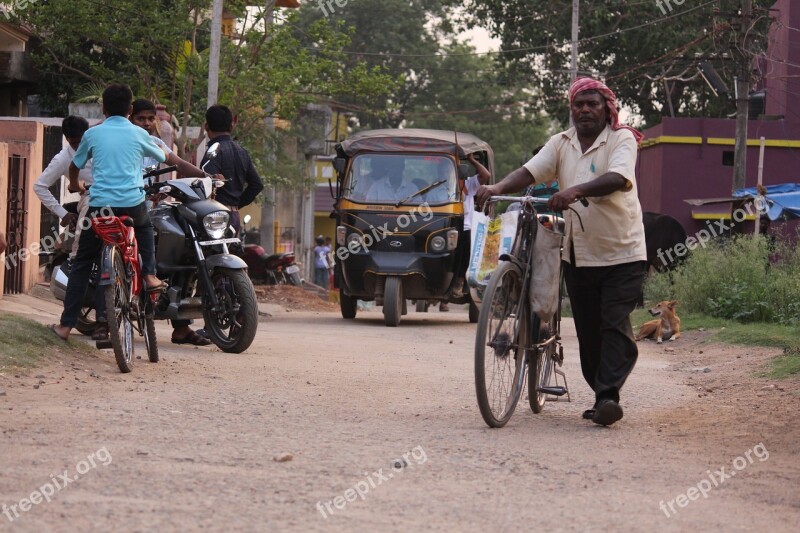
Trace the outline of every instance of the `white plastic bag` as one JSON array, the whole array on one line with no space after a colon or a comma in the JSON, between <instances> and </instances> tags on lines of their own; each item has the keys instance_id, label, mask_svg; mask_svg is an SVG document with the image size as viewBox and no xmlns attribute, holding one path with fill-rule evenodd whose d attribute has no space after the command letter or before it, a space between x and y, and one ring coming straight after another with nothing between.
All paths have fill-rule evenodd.
<instances>
[{"instance_id":1,"label":"white plastic bag","mask_svg":"<svg viewBox=\"0 0 800 533\"><path fill-rule=\"evenodd\" d=\"M495 218L491 218L479 211L474 211L471 228L471 248L470 259L467 274L467 281L473 301L477 304L481 303L483 293L490 280L492 272L497 268L500 256L511 251L517 227L518 212L505 213Z\"/></svg>"},{"instance_id":2,"label":"white plastic bag","mask_svg":"<svg viewBox=\"0 0 800 533\"><path fill-rule=\"evenodd\" d=\"M562 234L554 231L538 223L538 227L534 243L533 260L533 273L529 291L532 312L539 316L542 322L549 322L558 309L559 298Z\"/></svg>"}]
</instances>

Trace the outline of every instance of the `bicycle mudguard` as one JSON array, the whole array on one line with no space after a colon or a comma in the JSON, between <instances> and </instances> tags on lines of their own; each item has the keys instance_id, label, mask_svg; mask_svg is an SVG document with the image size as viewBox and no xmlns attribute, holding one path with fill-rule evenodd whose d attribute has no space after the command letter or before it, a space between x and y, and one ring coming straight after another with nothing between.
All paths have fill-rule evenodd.
<instances>
[{"instance_id":1,"label":"bicycle mudguard","mask_svg":"<svg viewBox=\"0 0 800 533\"><path fill-rule=\"evenodd\" d=\"M114 284L115 281L111 275L113 269L112 260L112 253L115 246L106 245L102 248L99 266L99 278L97 284L99 286L104 286Z\"/></svg>"},{"instance_id":2,"label":"bicycle mudguard","mask_svg":"<svg viewBox=\"0 0 800 533\"><path fill-rule=\"evenodd\" d=\"M523 273L525 269L525 266L522 261L520 261L517 257L510 254L501 254L498 259L500 261L507 261L515 264Z\"/></svg>"},{"instance_id":3,"label":"bicycle mudguard","mask_svg":"<svg viewBox=\"0 0 800 533\"><path fill-rule=\"evenodd\" d=\"M246 262L239 257L231 254L217 254L205 258L207 270L211 273L217 268L225 268L233 270L246 270L248 267Z\"/></svg>"}]
</instances>

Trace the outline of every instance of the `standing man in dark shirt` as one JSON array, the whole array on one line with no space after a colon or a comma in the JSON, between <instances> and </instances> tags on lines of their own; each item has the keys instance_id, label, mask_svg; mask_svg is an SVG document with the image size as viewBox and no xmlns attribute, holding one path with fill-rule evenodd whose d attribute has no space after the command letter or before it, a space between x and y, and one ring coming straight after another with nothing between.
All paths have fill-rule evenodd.
<instances>
[{"instance_id":1,"label":"standing man in dark shirt","mask_svg":"<svg viewBox=\"0 0 800 533\"><path fill-rule=\"evenodd\" d=\"M231 212L230 224L236 229L238 235L241 229L240 222L239 209L251 204L264 187L262 181L252 162L249 153L237 142L232 139L233 116L231 110L225 105L213 105L206 111L204 128L209 138L208 146L219 143L216 156L209 161L208 153L204 157L201 165L208 174L223 174L228 181L225 186L217 190L216 200L230 208Z\"/></svg>"}]
</instances>

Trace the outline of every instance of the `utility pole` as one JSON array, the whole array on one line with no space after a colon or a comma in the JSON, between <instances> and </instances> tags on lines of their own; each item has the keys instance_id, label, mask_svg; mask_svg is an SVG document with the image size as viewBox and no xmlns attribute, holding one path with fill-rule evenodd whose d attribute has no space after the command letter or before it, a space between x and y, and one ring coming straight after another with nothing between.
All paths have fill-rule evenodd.
<instances>
[{"instance_id":1,"label":"utility pole","mask_svg":"<svg viewBox=\"0 0 800 533\"><path fill-rule=\"evenodd\" d=\"M570 83L574 82L577 77L578 67L578 47L579 25L579 0L572 0L572 19L571 42L571 66L570 70L571 76Z\"/></svg>"},{"instance_id":2,"label":"utility pole","mask_svg":"<svg viewBox=\"0 0 800 533\"><path fill-rule=\"evenodd\" d=\"M276 253L275 232L275 197L276 191L274 186L268 185L264 191L264 198L261 209L261 220L260 225L261 245L267 254L271 254ZM273 134L275 130L274 109L274 99L272 95L268 95L266 101L266 107L268 111L265 121L265 126L268 136ZM270 39L274 15L275 0L267 0L265 6L267 11L265 19L265 31ZM274 163L276 154L272 153L269 157Z\"/></svg>"},{"instance_id":3,"label":"utility pole","mask_svg":"<svg viewBox=\"0 0 800 533\"><path fill-rule=\"evenodd\" d=\"M751 0L742 0L741 23L739 39L739 47L741 54L738 76L735 81L735 93L737 109L734 160L733 191L745 187L746 175L746 159L749 104L751 57L748 52L749 48L748 37L751 21ZM733 215L743 204L739 202L733 202L731 206L732 210L732 227L734 223ZM738 231L732 228L733 233Z\"/></svg>"},{"instance_id":4,"label":"utility pole","mask_svg":"<svg viewBox=\"0 0 800 533\"><path fill-rule=\"evenodd\" d=\"M209 62L208 89L207 106L209 107L217 103L218 96L219 74L219 63L221 43L222 18L223 10L223 0L214 0L212 10Z\"/></svg>"}]
</instances>

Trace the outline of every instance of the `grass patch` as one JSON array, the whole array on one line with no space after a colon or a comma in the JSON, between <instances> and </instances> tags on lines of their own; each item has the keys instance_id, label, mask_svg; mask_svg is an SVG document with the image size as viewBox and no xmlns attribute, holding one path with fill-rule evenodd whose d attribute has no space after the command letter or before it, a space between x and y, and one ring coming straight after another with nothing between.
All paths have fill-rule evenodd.
<instances>
[{"instance_id":1,"label":"grass patch","mask_svg":"<svg viewBox=\"0 0 800 533\"><path fill-rule=\"evenodd\" d=\"M44 326L34 321L12 314L0 314L0 371L12 368L28 368L37 366L44 359L55 353L69 351L80 353L89 353L93 349L84 342L72 340L65 343L59 340Z\"/></svg>"}]
</instances>

